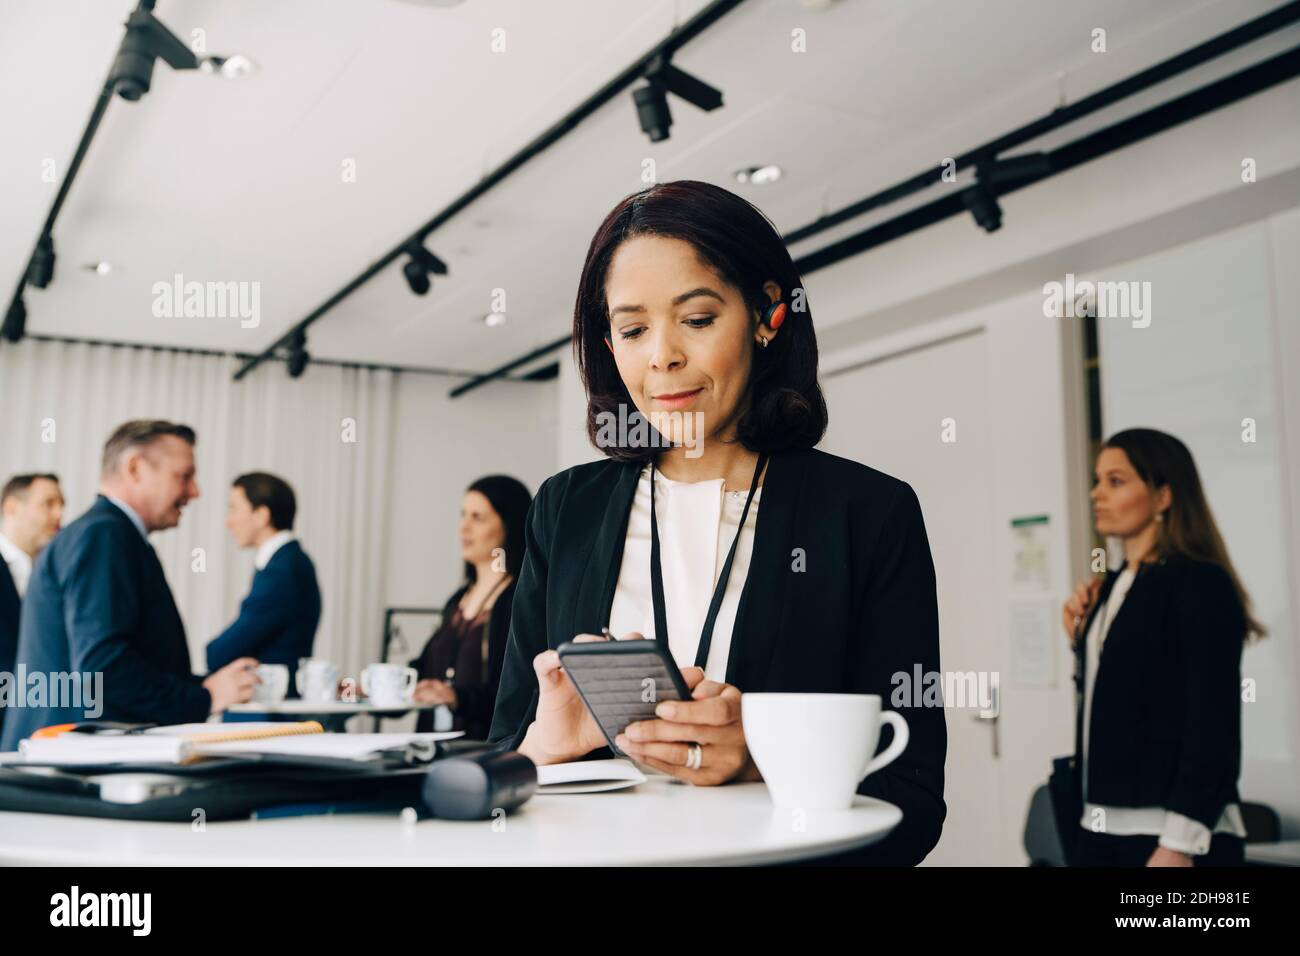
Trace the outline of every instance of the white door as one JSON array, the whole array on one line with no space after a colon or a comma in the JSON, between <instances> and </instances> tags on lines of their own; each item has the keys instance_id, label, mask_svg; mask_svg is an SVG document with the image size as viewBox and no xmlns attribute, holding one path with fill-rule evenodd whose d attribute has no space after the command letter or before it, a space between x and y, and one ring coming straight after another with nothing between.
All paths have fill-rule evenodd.
<instances>
[{"instance_id":1,"label":"white door","mask_svg":"<svg viewBox=\"0 0 1300 956\"><path fill-rule=\"evenodd\" d=\"M989 373L986 335L980 330L823 377L831 424L821 449L863 463L910 483L920 499L937 578L942 670L988 674L999 669L999 649L994 627L994 537ZM945 789L947 815L942 838L926 863L948 865L994 865L1003 864L998 761L994 756L996 721L980 718L977 705L962 709L946 707L948 738Z\"/></svg>"}]
</instances>

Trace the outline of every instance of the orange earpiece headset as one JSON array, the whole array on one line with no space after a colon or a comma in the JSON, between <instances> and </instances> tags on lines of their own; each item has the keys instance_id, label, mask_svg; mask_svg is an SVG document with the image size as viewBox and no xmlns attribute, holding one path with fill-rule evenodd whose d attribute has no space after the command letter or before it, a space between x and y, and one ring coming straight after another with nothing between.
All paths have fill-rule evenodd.
<instances>
[{"instance_id":1,"label":"orange earpiece headset","mask_svg":"<svg viewBox=\"0 0 1300 956\"><path fill-rule=\"evenodd\" d=\"M769 305L761 321L775 332L781 326L787 316L787 307L782 301ZM611 353L613 352L611 340L607 334L604 340Z\"/></svg>"}]
</instances>

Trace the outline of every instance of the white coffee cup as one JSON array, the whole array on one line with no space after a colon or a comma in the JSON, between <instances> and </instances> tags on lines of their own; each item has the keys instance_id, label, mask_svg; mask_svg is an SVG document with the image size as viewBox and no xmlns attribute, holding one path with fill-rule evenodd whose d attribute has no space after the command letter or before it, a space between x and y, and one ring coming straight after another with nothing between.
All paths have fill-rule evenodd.
<instances>
[{"instance_id":1,"label":"white coffee cup","mask_svg":"<svg viewBox=\"0 0 1300 956\"><path fill-rule=\"evenodd\" d=\"M892 762L906 749L909 731L905 719L895 711L882 711L882 698L876 694L742 693L742 722L747 745L777 807L810 810L838 810L850 807L858 785L868 775ZM874 757L882 722L893 724L893 738L887 750Z\"/></svg>"},{"instance_id":2,"label":"white coffee cup","mask_svg":"<svg viewBox=\"0 0 1300 956\"><path fill-rule=\"evenodd\" d=\"M340 675L339 668L329 661L317 659L301 658L296 674L297 689L303 700L315 702L334 702L337 696L337 686Z\"/></svg>"},{"instance_id":3,"label":"white coffee cup","mask_svg":"<svg viewBox=\"0 0 1300 956\"><path fill-rule=\"evenodd\" d=\"M261 682L254 688L252 700L261 703L277 703L284 700L288 691L289 679L289 671L287 666L283 664L261 664L255 670Z\"/></svg>"},{"instance_id":4,"label":"white coffee cup","mask_svg":"<svg viewBox=\"0 0 1300 956\"><path fill-rule=\"evenodd\" d=\"M391 663L375 663L364 669L360 676L361 689L370 699L371 703L380 706L405 706L411 703L418 678L418 672L413 668Z\"/></svg>"}]
</instances>

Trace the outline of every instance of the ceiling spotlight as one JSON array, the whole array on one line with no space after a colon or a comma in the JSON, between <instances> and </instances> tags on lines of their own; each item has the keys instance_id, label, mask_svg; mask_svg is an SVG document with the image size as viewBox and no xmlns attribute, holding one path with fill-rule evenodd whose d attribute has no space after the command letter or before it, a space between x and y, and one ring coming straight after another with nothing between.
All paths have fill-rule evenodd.
<instances>
[{"instance_id":1,"label":"ceiling spotlight","mask_svg":"<svg viewBox=\"0 0 1300 956\"><path fill-rule=\"evenodd\" d=\"M240 54L236 54L228 57L212 56L204 58L199 64L200 72L211 75L218 75L225 79L239 79L256 72L256 65L248 58Z\"/></svg>"},{"instance_id":2,"label":"ceiling spotlight","mask_svg":"<svg viewBox=\"0 0 1300 956\"><path fill-rule=\"evenodd\" d=\"M645 73L647 84L634 90L633 95L641 127L653 143L667 139L672 120L666 94L670 92L705 111L711 111L723 105L722 92L703 81L671 65L664 56L653 59Z\"/></svg>"},{"instance_id":3,"label":"ceiling spotlight","mask_svg":"<svg viewBox=\"0 0 1300 956\"><path fill-rule=\"evenodd\" d=\"M749 167L738 170L734 173L734 178L740 183L745 184L764 185L776 182L784 173L780 166L770 164L766 165Z\"/></svg>"},{"instance_id":4,"label":"ceiling spotlight","mask_svg":"<svg viewBox=\"0 0 1300 956\"><path fill-rule=\"evenodd\" d=\"M112 271L112 266L110 262L102 260L97 262L84 264L83 268L89 271L92 271L102 276L107 275Z\"/></svg>"},{"instance_id":5,"label":"ceiling spotlight","mask_svg":"<svg viewBox=\"0 0 1300 956\"><path fill-rule=\"evenodd\" d=\"M294 330L290 338L289 351L286 363L289 376L296 379L302 375L310 360L310 356L306 349L306 339L305 330L300 328Z\"/></svg>"},{"instance_id":6,"label":"ceiling spotlight","mask_svg":"<svg viewBox=\"0 0 1300 956\"><path fill-rule=\"evenodd\" d=\"M1002 212L995 196L982 182L977 181L962 192L963 205L970 211L978 224L988 232L992 232L1001 228Z\"/></svg>"},{"instance_id":7,"label":"ceiling spotlight","mask_svg":"<svg viewBox=\"0 0 1300 956\"><path fill-rule=\"evenodd\" d=\"M672 123L671 113L664 88L659 83L651 82L633 91L633 96L641 129L649 138L652 143L668 139L668 131Z\"/></svg>"},{"instance_id":8,"label":"ceiling spotlight","mask_svg":"<svg viewBox=\"0 0 1300 956\"><path fill-rule=\"evenodd\" d=\"M3 323L0 327L0 337L11 343L17 343L24 337L27 314L24 301L21 297L16 297L11 303L9 310Z\"/></svg>"},{"instance_id":9,"label":"ceiling spotlight","mask_svg":"<svg viewBox=\"0 0 1300 956\"><path fill-rule=\"evenodd\" d=\"M149 90L155 60L160 57L175 70L196 69L199 65L199 59L187 46L148 11L137 9L131 13L126 23L127 30L109 75L108 85L125 100L137 101Z\"/></svg>"},{"instance_id":10,"label":"ceiling spotlight","mask_svg":"<svg viewBox=\"0 0 1300 956\"><path fill-rule=\"evenodd\" d=\"M403 273L413 293L423 296L428 293L431 286L430 274L446 275L448 271L446 264L420 244L417 243L408 247L407 251L411 258L403 267Z\"/></svg>"},{"instance_id":11,"label":"ceiling spotlight","mask_svg":"<svg viewBox=\"0 0 1300 956\"><path fill-rule=\"evenodd\" d=\"M1002 211L997 199L996 187L1010 183L1022 184L1040 179L1051 172L1053 166L1048 156L1040 151L1004 159L984 158L977 162L975 181L961 193L963 205L970 211L978 224L988 232L993 232L1000 228L1002 221Z\"/></svg>"},{"instance_id":12,"label":"ceiling spotlight","mask_svg":"<svg viewBox=\"0 0 1300 956\"><path fill-rule=\"evenodd\" d=\"M507 320L507 314L499 312L493 312L484 316L483 321L488 327L496 327L505 324Z\"/></svg>"},{"instance_id":13,"label":"ceiling spotlight","mask_svg":"<svg viewBox=\"0 0 1300 956\"><path fill-rule=\"evenodd\" d=\"M26 279L27 283L36 288L45 289L53 277L55 258L52 236L47 233L41 236L29 262Z\"/></svg>"}]
</instances>

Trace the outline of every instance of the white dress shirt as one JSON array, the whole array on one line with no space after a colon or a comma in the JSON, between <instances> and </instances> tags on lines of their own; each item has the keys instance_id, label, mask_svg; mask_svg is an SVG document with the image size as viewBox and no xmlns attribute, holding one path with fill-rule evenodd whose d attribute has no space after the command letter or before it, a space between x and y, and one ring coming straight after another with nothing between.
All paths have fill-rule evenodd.
<instances>
[{"instance_id":1,"label":"white dress shirt","mask_svg":"<svg viewBox=\"0 0 1300 956\"><path fill-rule=\"evenodd\" d=\"M686 482L671 480L655 470L655 499L670 651L679 667L693 666L703 625L716 584L738 526L748 491L724 491L724 479ZM656 638L650 574L650 464L645 465L634 496L609 623L610 631L618 637L635 630L650 639ZM724 682L739 599L747 577L762 490L756 489L738 544L725 592L717 616L705 669L706 679Z\"/></svg>"},{"instance_id":2,"label":"white dress shirt","mask_svg":"<svg viewBox=\"0 0 1300 956\"><path fill-rule=\"evenodd\" d=\"M32 558L22 549L0 532L0 557L6 564L20 598L24 598L32 569Z\"/></svg>"},{"instance_id":3,"label":"white dress shirt","mask_svg":"<svg viewBox=\"0 0 1300 956\"><path fill-rule=\"evenodd\" d=\"M283 546L294 539L293 532L286 530L280 530L267 539L258 547L254 559L255 568L260 571L265 568L276 552Z\"/></svg>"},{"instance_id":4,"label":"white dress shirt","mask_svg":"<svg viewBox=\"0 0 1300 956\"><path fill-rule=\"evenodd\" d=\"M1092 829L1094 820L1104 820L1104 832L1114 835L1157 835L1160 846L1190 855L1202 855L1208 852L1212 833L1204 825L1181 814L1158 807L1125 807L1107 806L1086 802L1088 733L1094 683L1106 635L1122 604L1135 578L1134 570L1126 566L1115 581L1105 606L1095 616L1087 637L1087 666L1085 678L1085 707L1083 731L1083 781L1085 801L1081 826ZM1214 827L1214 833L1229 833L1244 838L1246 833L1238 803L1229 803Z\"/></svg>"}]
</instances>

